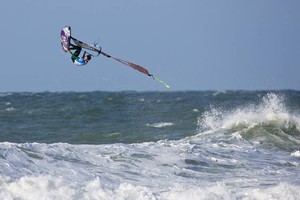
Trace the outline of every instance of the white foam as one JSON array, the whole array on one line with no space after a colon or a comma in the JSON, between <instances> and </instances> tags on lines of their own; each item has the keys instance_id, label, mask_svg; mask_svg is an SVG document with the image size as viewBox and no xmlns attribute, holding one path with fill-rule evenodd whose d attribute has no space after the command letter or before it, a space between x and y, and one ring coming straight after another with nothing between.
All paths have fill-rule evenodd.
<instances>
[{"instance_id":1,"label":"white foam","mask_svg":"<svg viewBox=\"0 0 300 200\"><path fill-rule=\"evenodd\" d=\"M299 150L292 153L291 152L291 156L296 157L300 157L300 151Z\"/></svg>"},{"instance_id":2,"label":"white foam","mask_svg":"<svg viewBox=\"0 0 300 200\"><path fill-rule=\"evenodd\" d=\"M145 125L156 128L162 128L170 126L173 126L175 124L171 122L159 122L161 123L147 124Z\"/></svg>"},{"instance_id":3,"label":"white foam","mask_svg":"<svg viewBox=\"0 0 300 200\"><path fill-rule=\"evenodd\" d=\"M10 112L16 110L14 107L9 107L5 109L6 111Z\"/></svg>"},{"instance_id":4,"label":"white foam","mask_svg":"<svg viewBox=\"0 0 300 200\"><path fill-rule=\"evenodd\" d=\"M205 187L195 187L187 188L183 186L178 186L165 193L162 195L162 199L169 200L190 200L219 199L229 200L233 198L234 197L230 194L230 190L223 184L219 183L215 184L216 185Z\"/></svg>"},{"instance_id":5,"label":"white foam","mask_svg":"<svg viewBox=\"0 0 300 200\"><path fill-rule=\"evenodd\" d=\"M18 180L14 181L9 178L0 176L0 195L1 199L22 199L26 200L37 199L61 199L63 196L63 199L71 199L73 194L74 194L74 190L65 184L62 179L49 176L27 177L26 175Z\"/></svg>"},{"instance_id":6,"label":"white foam","mask_svg":"<svg viewBox=\"0 0 300 200\"><path fill-rule=\"evenodd\" d=\"M123 183L119 185L120 186L115 189L105 188L105 185L102 185L100 180L101 179L97 178L96 179L90 182L86 185L84 190L83 199L105 199L109 200L126 199L135 199L148 200L155 199L155 196L148 188L140 186L135 186L131 184L127 183Z\"/></svg>"},{"instance_id":7,"label":"white foam","mask_svg":"<svg viewBox=\"0 0 300 200\"><path fill-rule=\"evenodd\" d=\"M199 113L199 110L195 108L194 110L193 108L193 112Z\"/></svg>"},{"instance_id":8,"label":"white foam","mask_svg":"<svg viewBox=\"0 0 300 200\"><path fill-rule=\"evenodd\" d=\"M86 182L70 181L65 180L63 177L55 177L47 175L42 175L38 176L25 176L16 180L12 180L6 177L0 176L0 198L8 200L19 199L29 200L34 199L52 200L57 199L74 199L87 200L94 199L117 200L125 199L130 200L184 200L220 199L228 200L233 199L297 199L299 196L300 186L298 186L286 183L279 183L278 185L264 189L251 188L247 189L237 189L230 187L223 183L211 184L207 186L196 186L177 184L167 190L158 193L154 192L149 188L124 182L115 187L112 187L101 182L100 178L95 178Z\"/></svg>"},{"instance_id":9,"label":"white foam","mask_svg":"<svg viewBox=\"0 0 300 200\"><path fill-rule=\"evenodd\" d=\"M74 145L62 143L52 144L27 143L23 144L0 143L0 199L99 199L116 200L127 199L157 200L232 199L254 199L262 197L278 197L277 190L284 194L289 193L290 197L298 197L299 186L295 186L291 183L281 183L277 180L289 181L291 176L297 179L297 166L292 167L288 165L286 170L280 160L271 168L265 165L264 160L260 161L263 152L257 154L255 149L244 149L234 144L227 144L212 148L213 143L204 142L199 145L188 139L178 141L163 141L134 144L81 145ZM271 186L261 187L267 180ZM249 158L256 156L254 162L248 160ZM274 153L267 156L275 156L281 152ZM294 159L289 156L284 159L289 162L289 158ZM273 159L267 157L268 162Z\"/></svg>"},{"instance_id":10,"label":"white foam","mask_svg":"<svg viewBox=\"0 0 300 200\"><path fill-rule=\"evenodd\" d=\"M293 185L286 183L279 183L278 185L264 189L253 189L246 193L246 197L248 197L244 199L255 199L259 200L272 199L277 199L281 200L290 199L299 199L300 195L299 190L300 192L300 186Z\"/></svg>"},{"instance_id":11,"label":"white foam","mask_svg":"<svg viewBox=\"0 0 300 200\"><path fill-rule=\"evenodd\" d=\"M13 93L0 93L0 97L4 97L13 95Z\"/></svg>"},{"instance_id":12,"label":"white foam","mask_svg":"<svg viewBox=\"0 0 300 200\"><path fill-rule=\"evenodd\" d=\"M284 102L284 98L278 95L271 93L265 96L260 104L256 105L248 105L247 107L237 108L231 111L225 111L213 107L209 110L205 112L202 116L198 118L198 126L199 132L203 132L203 130L211 130L215 131L222 130L229 130L233 129L238 130L247 130L257 126L258 125L271 125L278 128L283 130L293 128L291 127L296 127L297 130L300 131L300 117L290 113L286 109ZM300 142L288 135L285 135L291 140L295 140L296 143Z\"/></svg>"},{"instance_id":13,"label":"white foam","mask_svg":"<svg viewBox=\"0 0 300 200\"><path fill-rule=\"evenodd\" d=\"M99 178L89 181L83 183L79 182L67 182L62 177L44 176L30 177L26 176L14 181L9 178L0 176L0 199L22 199L26 200L39 199L49 200L60 199L88 199L102 199L109 200L126 199L131 200L129 199L150 200L155 199L155 196L148 188L140 186L135 186L131 184L125 183L120 184L117 188L110 188L102 184Z\"/></svg>"}]
</instances>

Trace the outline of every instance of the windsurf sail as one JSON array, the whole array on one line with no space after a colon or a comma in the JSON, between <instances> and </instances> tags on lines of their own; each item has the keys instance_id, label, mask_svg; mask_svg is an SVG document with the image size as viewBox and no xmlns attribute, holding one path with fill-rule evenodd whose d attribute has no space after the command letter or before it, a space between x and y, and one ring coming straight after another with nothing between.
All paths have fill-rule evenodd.
<instances>
[{"instance_id":1,"label":"windsurf sail","mask_svg":"<svg viewBox=\"0 0 300 200\"><path fill-rule=\"evenodd\" d=\"M60 35L60 39L61 45L62 47L65 52L68 52L70 44L71 32L71 27L69 26L64 27L61 31Z\"/></svg>"},{"instance_id":2,"label":"windsurf sail","mask_svg":"<svg viewBox=\"0 0 300 200\"><path fill-rule=\"evenodd\" d=\"M81 48L94 52L98 53L95 55L91 54L93 53L87 52L91 55L96 56L100 55L101 51L101 47L97 46L97 45L95 42L94 45L90 45L83 42L77 39L72 37L71 34L71 27L69 26L65 26L61 31L60 37L60 41L63 49L65 52L69 52L69 49L71 44L71 40L78 46L83 47Z\"/></svg>"}]
</instances>

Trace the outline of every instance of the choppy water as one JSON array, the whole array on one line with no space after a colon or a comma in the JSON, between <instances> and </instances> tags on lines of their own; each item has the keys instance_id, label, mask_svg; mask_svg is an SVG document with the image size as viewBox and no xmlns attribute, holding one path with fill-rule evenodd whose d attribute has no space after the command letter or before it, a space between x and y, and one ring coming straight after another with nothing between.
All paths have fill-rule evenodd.
<instances>
[{"instance_id":1,"label":"choppy water","mask_svg":"<svg viewBox=\"0 0 300 200\"><path fill-rule=\"evenodd\" d=\"M74 92L52 93L0 93L0 199L153 199L189 199L300 199L300 91L227 91L221 92L207 91L205 92L94 92L78 93Z\"/></svg>"}]
</instances>

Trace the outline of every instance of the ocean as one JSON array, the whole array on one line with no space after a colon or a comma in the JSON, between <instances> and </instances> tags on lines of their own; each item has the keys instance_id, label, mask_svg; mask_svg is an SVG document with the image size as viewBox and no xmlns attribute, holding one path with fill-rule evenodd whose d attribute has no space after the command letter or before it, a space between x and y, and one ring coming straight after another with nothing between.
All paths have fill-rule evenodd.
<instances>
[{"instance_id":1,"label":"ocean","mask_svg":"<svg viewBox=\"0 0 300 200\"><path fill-rule=\"evenodd\" d=\"M286 90L277 91L193 91L171 92L137 92L133 91L115 92L38 92L0 93L0 198L5 200L16 199L56 199L151 200L248 199L300 199L300 91Z\"/></svg>"}]
</instances>

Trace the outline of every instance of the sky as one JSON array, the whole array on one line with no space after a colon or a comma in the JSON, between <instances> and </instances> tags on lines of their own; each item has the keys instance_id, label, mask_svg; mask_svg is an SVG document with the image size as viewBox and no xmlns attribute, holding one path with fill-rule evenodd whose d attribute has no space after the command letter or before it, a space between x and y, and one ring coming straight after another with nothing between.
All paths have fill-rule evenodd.
<instances>
[{"instance_id":1,"label":"sky","mask_svg":"<svg viewBox=\"0 0 300 200\"><path fill-rule=\"evenodd\" d=\"M177 0L71 0L10 0L1 2L0 22L1 50L0 92L39 92L48 91L52 92L69 91L121 91L128 90L139 91L234 90L278 90L285 89L300 90L300 0L189 0L185 1ZM60 45L59 37L61 29L67 25L72 26L72 36L92 45L98 39L103 51L113 56L141 65L171 86L168 90L164 85L133 69L101 55L92 59L85 67L75 67L70 58L70 54L64 53Z\"/></svg>"}]
</instances>

